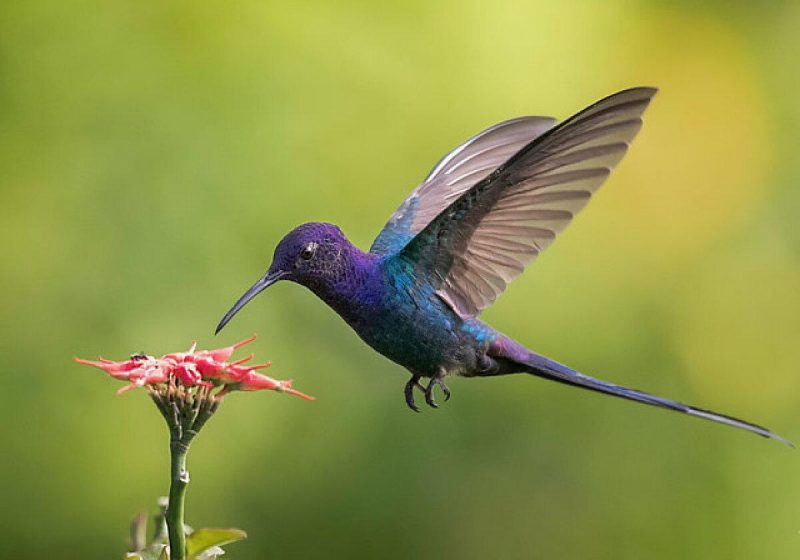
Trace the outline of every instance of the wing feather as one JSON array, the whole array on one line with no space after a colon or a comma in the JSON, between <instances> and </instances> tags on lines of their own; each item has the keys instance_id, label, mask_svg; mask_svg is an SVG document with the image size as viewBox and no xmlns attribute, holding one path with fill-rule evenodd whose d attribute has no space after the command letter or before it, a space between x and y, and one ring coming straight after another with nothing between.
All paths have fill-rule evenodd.
<instances>
[{"instance_id":1,"label":"wing feather","mask_svg":"<svg viewBox=\"0 0 800 560\"><path fill-rule=\"evenodd\" d=\"M458 189L438 195L452 202L439 212L400 253L428 271L440 297L461 316L474 316L491 303L524 268L549 246L602 184L627 151L629 145L641 127L641 115L656 92L654 88L635 88L609 96L525 144L504 163L467 188L459 184ZM433 178L446 176L449 169L461 170L460 177L476 180L480 174L470 164L470 158L494 152L493 147L486 147L460 159L456 155L433 170Z\"/></svg>"},{"instance_id":2,"label":"wing feather","mask_svg":"<svg viewBox=\"0 0 800 560\"><path fill-rule=\"evenodd\" d=\"M512 119L495 125L474 136L447 154L435 165L422 184L418 186L391 217L372 245L370 252L378 254L391 254L402 248L440 213L459 198L462 194L496 169L522 148L554 125L556 121L549 117L530 116Z\"/></svg>"}]
</instances>

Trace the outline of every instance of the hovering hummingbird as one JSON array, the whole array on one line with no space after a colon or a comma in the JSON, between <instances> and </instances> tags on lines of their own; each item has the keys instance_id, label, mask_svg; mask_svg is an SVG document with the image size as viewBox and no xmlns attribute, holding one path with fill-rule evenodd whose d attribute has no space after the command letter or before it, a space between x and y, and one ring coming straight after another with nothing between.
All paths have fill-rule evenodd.
<instances>
[{"instance_id":1,"label":"hovering hummingbird","mask_svg":"<svg viewBox=\"0 0 800 560\"><path fill-rule=\"evenodd\" d=\"M753 432L761 436L788 442L765 428L738 419L592 378L532 351L476 318L557 236L598 189L625 153L642 124L641 117L657 90L641 87L621 91L597 102L561 123L550 117L527 116L509 120L486 129L445 155L395 212L366 253L355 247L335 224L309 223L298 226L279 241L269 270L230 308L216 328L217 334L246 303L278 280L289 280L307 287L339 314L368 345L412 373L403 390L408 407L419 412L413 393L419 388L429 406L437 408L433 390L439 386L447 401L451 394L445 382L446 376L481 377L526 373L574 386L692 415Z\"/></svg>"}]
</instances>

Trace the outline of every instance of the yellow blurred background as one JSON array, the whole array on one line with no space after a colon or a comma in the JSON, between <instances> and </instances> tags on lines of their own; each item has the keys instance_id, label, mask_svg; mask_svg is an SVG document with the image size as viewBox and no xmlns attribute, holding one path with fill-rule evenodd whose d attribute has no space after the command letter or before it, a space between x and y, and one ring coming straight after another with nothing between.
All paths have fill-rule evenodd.
<instances>
[{"instance_id":1,"label":"yellow blurred background","mask_svg":"<svg viewBox=\"0 0 800 560\"><path fill-rule=\"evenodd\" d=\"M764 424L790 439L800 440L800 228L800 164L795 152L800 144L800 5L796 2L454 2L130 2L7 0L0 5L0 221L3 388L0 397L1 558L121 558L130 517L167 491L167 435L159 415L141 391L115 397L116 382L70 362L71 356L121 358L141 350L157 354L184 348L195 338L204 346L229 343L257 332L254 352L275 362L270 373L319 398L313 403L272 394L233 394L195 444L190 458L189 524L244 527L251 538L229 548L230 558L529 558L656 559L796 558L800 550L800 454L732 429L524 377L452 381L453 399L439 410L412 415L402 400L405 371L372 352L308 291L283 283L249 305L216 340L210 334L224 311L265 270L278 238L301 221L334 221L364 249L398 204L446 151L493 122L529 113L565 117L619 88L653 84L661 89L629 154L594 201L552 248L483 317L530 347L591 374Z\"/></svg>"}]
</instances>

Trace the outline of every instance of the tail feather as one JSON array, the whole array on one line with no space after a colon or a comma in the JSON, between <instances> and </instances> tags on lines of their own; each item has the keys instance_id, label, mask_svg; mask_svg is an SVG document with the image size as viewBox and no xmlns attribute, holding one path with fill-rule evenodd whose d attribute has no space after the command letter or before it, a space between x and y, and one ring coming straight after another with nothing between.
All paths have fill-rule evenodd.
<instances>
[{"instance_id":1,"label":"tail feather","mask_svg":"<svg viewBox=\"0 0 800 560\"><path fill-rule=\"evenodd\" d=\"M590 377L543 356L532 352L507 339L500 348L495 347L503 352L495 356L503 361L508 360L522 366L525 372L554 381L670 410L709 420L751 432L763 437L779 441L791 447L795 447L793 443L763 427L733 417L694 407L689 405Z\"/></svg>"}]
</instances>

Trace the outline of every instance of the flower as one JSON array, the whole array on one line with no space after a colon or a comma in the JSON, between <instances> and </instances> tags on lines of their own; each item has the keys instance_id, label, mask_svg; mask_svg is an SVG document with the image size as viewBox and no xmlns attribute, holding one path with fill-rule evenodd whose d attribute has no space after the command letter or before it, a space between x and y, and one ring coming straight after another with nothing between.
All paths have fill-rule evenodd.
<instances>
[{"instance_id":1,"label":"flower","mask_svg":"<svg viewBox=\"0 0 800 560\"><path fill-rule=\"evenodd\" d=\"M292 388L292 380L277 380L256 372L271 366L270 362L254 365L244 365L253 358L252 354L245 358L228 363L235 350L254 341L255 335L231 346L213 350L196 350L196 343L192 344L188 351L166 354L159 358L144 354L134 354L126 361L117 362L101 358L96 361L74 358L77 363L92 366L103 370L114 378L130 382L116 392L120 394L138 387L167 384L171 382L187 387L203 387L210 390L217 386L223 388L214 395L219 398L234 390L246 391L271 390L288 393L309 400L315 399Z\"/></svg>"}]
</instances>

